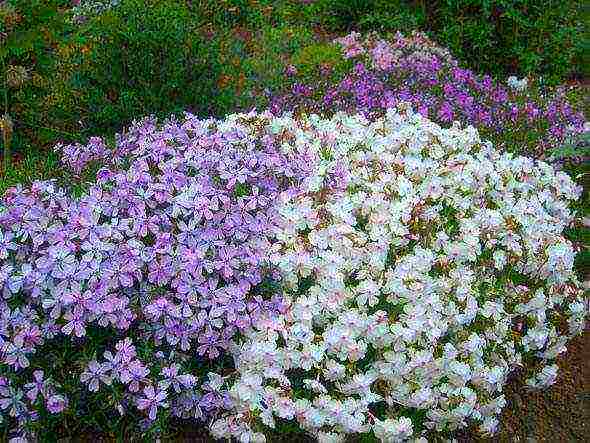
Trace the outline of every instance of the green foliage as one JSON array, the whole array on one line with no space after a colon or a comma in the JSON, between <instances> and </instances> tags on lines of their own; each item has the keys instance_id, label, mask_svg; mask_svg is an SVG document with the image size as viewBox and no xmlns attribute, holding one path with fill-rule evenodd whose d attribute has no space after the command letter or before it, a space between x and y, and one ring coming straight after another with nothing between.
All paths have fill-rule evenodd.
<instances>
[{"instance_id":1,"label":"green foliage","mask_svg":"<svg viewBox=\"0 0 590 443\"><path fill-rule=\"evenodd\" d=\"M266 100L264 92L279 89L289 56L315 40L310 26L294 24L309 17L300 17L292 1L248 0L198 0L191 2L183 0L122 0L120 5L76 24L72 23L67 8L71 5L69 1L14 0L4 9L0 8L0 22L7 42L0 50L0 60L5 80L10 67L16 66L26 77L18 86L8 87L5 81L0 83L0 103L15 121L15 150L22 152L32 146L46 150L58 142L84 141L91 135L105 136L121 130L134 119L151 114L161 117L181 113L187 110L202 116L220 116L236 110L265 106Z\"/></svg>"},{"instance_id":2,"label":"green foliage","mask_svg":"<svg viewBox=\"0 0 590 443\"><path fill-rule=\"evenodd\" d=\"M448 47L459 58L479 71L502 76L515 73L521 75L535 74L544 76L548 82L555 83L570 75L588 75L587 60L582 59L588 48L588 37L585 27L587 13L581 0L550 0L544 1L528 0L393 0L318 0L316 7L322 17L321 21L335 31L358 30L400 30L421 29L429 32L444 46Z\"/></svg>"},{"instance_id":3,"label":"green foliage","mask_svg":"<svg viewBox=\"0 0 590 443\"><path fill-rule=\"evenodd\" d=\"M392 30L409 31L420 27L424 22L424 16L420 8L416 7L415 2L409 2L405 0L319 0L315 3L315 7L322 15L324 24L338 31L349 30L369 31L378 30Z\"/></svg>"},{"instance_id":4,"label":"green foliage","mask_svg":"<svg viewBox=\"0 0 590 443\"><path fill-rule=\"evenodd\" d=\"M80 28L60 48L57 63L57 76L50 84L42 115L51 118L50 125L60 125L70 131L102 134L114 131L143 115L153 114L163 116L189 109L200 114L216 113L214 97L219 93L216 86L219 68L215 61L215 45L199 29L195 14L184 1L128 0L119 6L96 17Z\"/></svg>"},{"instance_id":5,"label":"green foliage","mask_svg":"<svg viewBox=\"0 0 590 443\"><path fill-rule=\"evenodd\" d=\"M57 157L54 153L44 154L34 150L29 151L21 158L17 158L7 170L5 174L0 173L0 195L3 195L7 188L20 184L25 185L35 180L39 180L55 178L58 170L58 162Z\"/></svg>"},{"instance_id":6,"label":"green foliage","mask_svg":"<svg viewBox=\"0 0 590 443\"><path fill-rule=\"evenodd\" d=\"M584 39L580 32L584 24L579 20L582 4L579 0L549 0L541 2L533 0L457 0L436 3L436 7L428 6L425 10L427 19L426 24L443 44L447 45L462 60L474 60L479 70L497 74L518 73L522 75L539 74L554 83L581 69L581 49L578 42ZM572 66L576 61L579 66Z\"/></svg>"},{"instance_id":7,"label":"green foliage","mask_svg":"<svg viewBox=\"0 0 590 443\"><path fill-rule=\"evenodd\" d=\"M284 73L287 63L298 63L292 60L295 54L311 45L314 40L313 32L303 27L286 25L278 27L268 25L256 30L231 30L221 37L219 56L219 62L221 66L221 73L220 82L224 93L229 99L222 108L225 112L230 112L240 109L248 110L253 107L264 108L267 104L267 92L275 91L284 86Z\"/></svg>"}]
</instances>

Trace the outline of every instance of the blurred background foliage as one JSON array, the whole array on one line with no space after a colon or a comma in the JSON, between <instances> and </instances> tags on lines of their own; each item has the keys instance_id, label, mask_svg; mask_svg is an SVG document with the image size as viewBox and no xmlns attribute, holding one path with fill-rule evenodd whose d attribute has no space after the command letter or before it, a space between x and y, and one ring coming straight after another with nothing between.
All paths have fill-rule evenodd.
<instances>
[{"instance_id":1,"label":"blurred background foliage","mask_svg":"<svg viewBox=\"0 0 590 443\"><path fill-rule=\"evenodd\" d=\"M306 81L322 75L321 66L339 69L347 66L329 40L352 30L383 32L425 30L439 43L447 47L471 69L503 78L510 74L542 76L548 84L562 83L570 78L588 78L586 21L589 9L579 0L274 0L120 0L100 13L74 18L69 0L2 0L0 4L0 61L4 80L0 84L1 114L9 113L14 123L12 144L16 161L33 162L47 160L39 169L51 171L53 158L39 154L59 142L85 141L91 135L109 136L127 126L134 119L151 113L161 117L187 110L202 116L219 116L236 110L266 107L269 93L287 86L284 74L286 66L293 64Z\"/></svg>"}]
</instances>

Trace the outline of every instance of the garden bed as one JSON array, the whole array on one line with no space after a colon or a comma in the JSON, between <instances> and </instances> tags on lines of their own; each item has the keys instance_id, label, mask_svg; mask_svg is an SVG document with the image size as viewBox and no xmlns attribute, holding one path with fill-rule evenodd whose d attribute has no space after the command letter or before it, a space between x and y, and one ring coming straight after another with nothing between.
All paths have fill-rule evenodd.
<instances>
[{"instance_id":1,"label":"garden bed","mask_svg":"<svg viewBox=\"0 0 590 443\"><path fill-rule=\"evenodd\" d=\"M590 276L588 91L580 58L578 1L566 2L551 11L531 3L427 7L424 2L251 0L131 0L86 2L9 0L0 3L0 55L4 69L3 162L0 209L0 433L15 443L64 437L209 441L224 437L245 442L280 441L430 441L453 437L461 441L583 439L589 422L588 287ZM544 51L529 47L544 34Z\"/></svg>"}]
</instances>

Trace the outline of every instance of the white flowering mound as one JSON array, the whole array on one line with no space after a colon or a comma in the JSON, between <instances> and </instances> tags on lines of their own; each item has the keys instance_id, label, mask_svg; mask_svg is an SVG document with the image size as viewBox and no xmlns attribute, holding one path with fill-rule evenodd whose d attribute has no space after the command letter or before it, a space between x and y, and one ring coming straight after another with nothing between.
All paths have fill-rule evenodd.
<instances>
[{"instance_id":1,"label":"white flowering mound","mask_svg":"<svg viewBox=\"0 0 590 443\"><path fill-rule=\"evenodd\" d=\"M566 341L583 329L588 304L573 271L574 250L561 231L574 220L567 204L581 193L568 176L545 163L497 151L487 142L481 141L475 128L442 128L405 108L374 122L339 114L327 122L314 116L302 123L285 116L270 125L276 133L289 133L282 147L285 151L311 148L317 159L316 174L308 179L304 193L287 196L280 202L284 223L273 259L283 273L287 306L284 316L262 320L234 352L237 371L224 379L234 399L234 408L211 425L215 437L236 437L243 441L261 441L278 419L292 420L321 441L343 441L345 434L370 433L387 442L423 439L427 432L450 431L476 422L482 433L494 433L505 401L502 390L511 371L524 367L530 386L549 386L556 378L555 357L566 350Z\"/></svg>"}]
</instances>

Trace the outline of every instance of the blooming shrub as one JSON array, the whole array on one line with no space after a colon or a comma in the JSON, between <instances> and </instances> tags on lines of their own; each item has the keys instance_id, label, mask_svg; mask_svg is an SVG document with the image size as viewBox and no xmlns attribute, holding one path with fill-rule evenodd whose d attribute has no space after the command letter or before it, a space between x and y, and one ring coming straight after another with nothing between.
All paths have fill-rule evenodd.
<instances>
[{"instance_id":1,"label":"blooming shrub","mask_svg":"<svg viewBox=\"0 0 590 443\"><path fill-rule=\"evenodd\" d=\"M342 441L345 434L372 433L381 441L407 441L430 431L446 432L476 422L482 433L494 433L505 401L502 389L510 372L525 367L530 386L543 387L553 383L556 373L555 357L565 351L566 339L582 331L588 306L572 268L574 255L571 243L562 236L562 230L574 220L566 204L579 196L580 190L565 174L545 163L501 152L482 140L473 127L444 129L407 109L399 113L391 111L375 122L339 114L329 121L312 118L305 123L310 127L284 148L288 152L311 143L319 162L302 191L282 199L280 210L286 222L273 249L273 261L282 272L287 304L285 314L261 322L233 352L240 377L225 380L234 401L233 411L212 424L213 436L258 440L263 426L273 428L278 420L293 420L321 441ZM279 132L297 125L287 118L275 130Z\"/></svg>"},{"instance_id":2,"label":"blooming shrub","mask_svg":"<svg viewBox=\"0 0 590 443\"><path fill-rule=\"evenodd\" d=\"M359 34L354 32L335 41L341 48L343 57L353 61L353 67L345 77L320 75L320 81L308 84L296 78L292 82L292 88L285 93L280 92L271 98L271 109L280 115L286 109L305 112L326 113L341 111L352 113L360 112L370 118L382 117L387 109L408 101L423 115L440 124L449 125L456 120L466 125L474 125L485 138L492 140L498 147L546 159L552 156L554 148L561 146L588 130L583 113L578 111L568 102L563 88L550 93L535 85L527 85L526 79L509 78L505 84L462 68L447 50L436 45L424 35L417 33L406 36L399 33L387 41L371 35L363 39Z\"/></svg>"},{"instance_id":3,"label":"blooming shrub","mask_svg":"<svg viewBox=\"0 0 590 443\"><path fill-rule=\"evenodd\" d=\"M86 145L59 147L77 174L94 163L102 164L95 183L78 199L49 181L9 190L0 204L0 407L5 426L16 436L28 436L41 416L72 413L79 421L86 403L100 397L96 407L135 419L144 431L168 418L208 421L214 437L235 437L247 442L261 440L277 419L290 421L323 441L336 441L346 434L371 433L385 442L419 438L426 430L445 431L477 422L483 432L493 433L504 402L502 388L509 373L523 366L532 387L544 387L556 379L555 357L563 352L568 338L582 331L588 304L573 273L574 248L561 234L574 218L567 205L581 192L567 176L546 163L502 153L480 139L474 127L444 129L404 107L374 121L338 114L330 120L253 113L232 115L223 120L199 120L191 115L159 125L152 118L139 121L110 148L98 137ZM69 349L68 360L56 363L50 350L60 346Z\"/></svg>"},{"instance_id":4,"label":"blooming shrub","mask_svg":"<svg viewBox=\"0 0 590 443\"><path fill-rule=\"evenodd\" d=\"M14 404L5 418L22 426L38 408L34 401L27 402L21 393L29 373L52 365L44 359L44 350L59 341L72 340L78 347L92 346L102 329L109 337L68 365L85 368L79 379L95 392L105 384L118 383L125 389L111 406L114 410L133 403L153 419L158 408L168 406L176 416L202 416L222 402L222 397L196 395L194 373L185 372L196 362L201 371L226 348L237 331L243 331L262 312L278 312L282 305L272 283L276 278L265 259L278 217L274 203L280 193L295 187L310 167L303 156L298 158L280 151L280 138L267 133L265 116L233 116L223 121L199 120L189 114L184 120L159 126L146 118L118 139L116 150L107 159L104 141L95 137L87 146L63 147L63 153L79 173L90 159L109 165L98 172L97 182L78 200L49 182L37 182L29 188L19 187L8 190L0 206L0 285L4 296L0 303L0 356L2 381L14 396L0 404L3 410ZM142 360L135 348L139 340L145 350Z\"/></svg>"}]
</instances>

